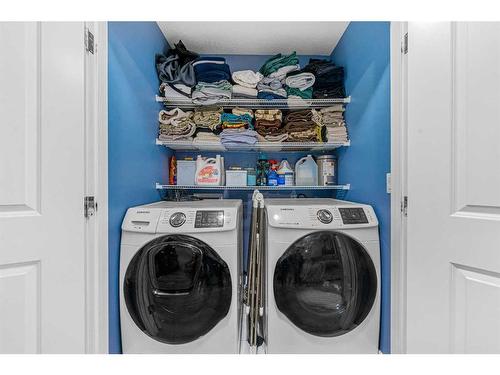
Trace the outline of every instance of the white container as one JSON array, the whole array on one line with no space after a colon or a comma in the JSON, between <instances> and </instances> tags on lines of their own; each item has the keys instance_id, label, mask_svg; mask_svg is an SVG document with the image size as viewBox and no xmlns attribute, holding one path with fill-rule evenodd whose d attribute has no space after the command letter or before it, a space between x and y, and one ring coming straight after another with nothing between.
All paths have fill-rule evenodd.
<instances>
[{"instance_id":1,"label":"white container","mask_svg":"<svg viewBox=\"0 0 500 375\"><path fill-rule=\"evenodd\" d=\"M281 162L277 171L278 177L278 185L291 186L295 185L294 184L294 172L293 170L286 159L283 159Z\"/></svg>"},{"instance_id":2,"label":"white container","mask_svg":"<svg viewBox=\"0 0 500 375\"><path fill-rule=\"evenodd\" d=\"M195 185L196 163L196 161L192 160L177 160L177 185Z\"/></svg>"},{"instance_id":3,"label":"white container","mask_svg":"<svg viewBox=\"0 0 500 375\"><path fill-rule=\"evenodd\" d=\"M318 167L314 159L310 154L298 160L295 166L295 181L297 186L316 186L318 182Z\"/></svg>"},{"instance_id":4,"label":"white container","mask_svg":"<svg viewBox=\"0 0 500 375\"><path fill-rule=\"evenodd\" d=\"M247 186L247 170L226 170L225 174L226 186Z\"/></svg>"},{"instance_id":5,"label":"white container","mask_svg":"<svg viewBox=\"0 0 500 375\"><path fill-rule=\"evenodd\" d=\"M214 158L202 158L200 154L197 157L196 164L195 185L206 186L222 186L224 179L223 174L223 162L220 155L218 155Z\"/></svg>"}]
</instances>

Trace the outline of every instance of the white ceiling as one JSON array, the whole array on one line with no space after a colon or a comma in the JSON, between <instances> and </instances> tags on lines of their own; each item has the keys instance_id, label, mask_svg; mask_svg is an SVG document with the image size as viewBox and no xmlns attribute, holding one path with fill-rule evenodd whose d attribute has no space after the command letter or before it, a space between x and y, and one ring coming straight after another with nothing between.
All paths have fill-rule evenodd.
<instances>
[{"instance_id":1,"label":"white ceiling","mask_svg":"<svg viewBox=\"0 0 500 375\"><path fill-rule=\"evenodd\" d=\"M349 22L157 22L171 47L181 39L188 49L203 54L236 54L259 55L271 55L279 53L289 53L296 50L298 55L330 55L347 27Z\"/></svg>"}]
</instances>

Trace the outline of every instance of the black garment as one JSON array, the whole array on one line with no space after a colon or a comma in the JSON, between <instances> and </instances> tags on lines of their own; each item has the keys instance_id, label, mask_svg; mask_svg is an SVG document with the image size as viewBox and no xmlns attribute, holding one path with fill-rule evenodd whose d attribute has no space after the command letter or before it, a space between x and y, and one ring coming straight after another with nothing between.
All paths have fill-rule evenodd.
<instances>
[{"instance_id":1,"label":"black garment","mask_svg":"<svg viewBox=\"0 0 500 375\"><path fill-rule=\"evenodd\" d=\"M308 64L301 71L313 73L316 79L313 88L313 98L342 98L346 96L344 84L344 68L337 66L328 60L314 59L310 59Z\"/></svg>"},{"instance_id":2,"label":"black garment","mask_svg":"<svg viewBox=\"0 0 500 375\"><path fill-rule=\"evenodd\" d=\"M155 60L158 77L161 82L172 84L179 83L192 87L196 85L196 80L193 67L191 64L194 59L198 58L198 54L188 50L180 40L179 43L175 44L175 48L169 50L166 55L160 54L156 55Z\"/></svg>"}]
</instances>

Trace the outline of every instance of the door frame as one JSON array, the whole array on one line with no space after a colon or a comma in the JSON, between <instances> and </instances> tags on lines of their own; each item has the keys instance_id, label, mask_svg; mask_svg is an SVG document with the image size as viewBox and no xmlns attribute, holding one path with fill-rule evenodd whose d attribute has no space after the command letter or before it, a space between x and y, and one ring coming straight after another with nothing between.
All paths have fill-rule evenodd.
<instances>
[{"instance_id":1,"label":"door frame","mask_svg":"<svg viewBox=\"0 0 500 375\"><path fill-rule=\"evenodd\" d=\"M407 197L407 81L408 37L405 38L408 28L408 22L391 22L390 33L391 54L390 58L391 72L391 312L390 316L391 326L391 353L406 353L407 338L406 334L407 300L407 287L406 283L407 271L407 222L406 218L407 206L404 202L404 198Z\"/></svg>"},{"instance_id":2,"label":"door frame","mask_svg":"<svg viewBox=\"0 0 500 375\"><path fill-rule=\"evenodd\" d=\"M90 145L86 150L92 150L91 154L86 158L86 176L91 174L94 182L91 186L87 183L85 195L94 195L97 206L95 215L85 221L86 229L85 237L86 261L85 267L86 283L85 303L86 309L86 335L85 352L89 354L105 354L109 353L108 321L109 317L108 308L108 55L107 22L85 22L85 28L92 28L94 36L94 58L86 60L86 64L91 64L95 75L91 77L86 74L85 81L86 98L92 101L91 105L86 104L86 124L93 132L86 132L85 144ZM88 126L90 121L93 126Z\"/></svg>"}]
</instances>

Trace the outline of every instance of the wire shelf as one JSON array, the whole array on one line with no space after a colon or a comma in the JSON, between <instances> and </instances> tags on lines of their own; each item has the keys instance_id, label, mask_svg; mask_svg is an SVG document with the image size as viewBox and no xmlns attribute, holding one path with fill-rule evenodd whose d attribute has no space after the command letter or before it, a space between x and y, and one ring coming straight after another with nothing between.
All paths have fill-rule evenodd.
<instances>
[{"instance_id":1,"label":"wire shelf","mask_svg":"<svg viewBox=\"0 0 500 375\"><path fill-rule=\"evenodd\" d=\"M329 107L335 104L343 104L350 103L351 96L344 98L316 99L296 99L292 98L286 99L275 99L271 100L261 99L249 99L243 98L223 99L212 105L222 106L224 108L228 108L243 107L255 109L264 109L268 108L279 109L296 109L319 108ZM156 95L156 101L164 103L164 105L168 107L189 108L202 107L206 105L193 103L191 98L173 98L163 97Z\"/></svg>"},{"instance_id":2,"label":"wire shelf","mask_svg":"<svg viewBox=\"0 0 500 375\"><path fill-rule=\"evenodd\" d=\"M252 145L225 146L218 142L204 142L182 141L163 141L156 138L156 144L164 146L177 151L208 151L231 152L254 151L276 152L281 151L309 151L314 152L327 151L336 149L340 147L345 147L350 146L350 141L344 142L326 142L322 143L316 142L258 142Z\"/></svg>"},{"instance_id":3,"label":"wire shelf","mask_svg":"<svg viewBox=\"0 0 500 375\"><path fill-rule=\"evenodd\" d=\"M296 190L350 190L350 184L338 185L316 186L286 186L282 185L278 186L209 186L187 185L168 185L156 183L156 190L173 190L178 189L201 190L229 190L252 191L256 189L266 191L281 191L285 190L287 191Z\"/></svg>"}]
</instances>

